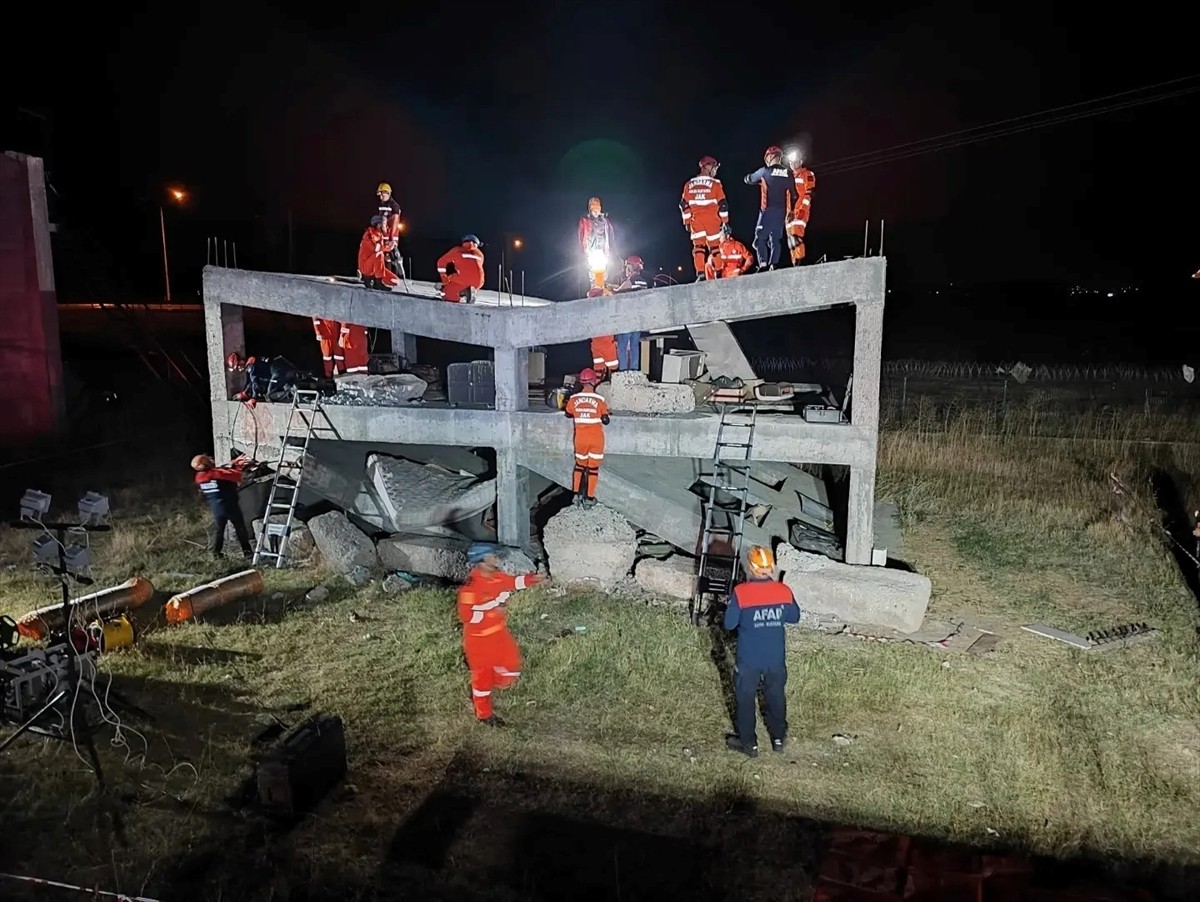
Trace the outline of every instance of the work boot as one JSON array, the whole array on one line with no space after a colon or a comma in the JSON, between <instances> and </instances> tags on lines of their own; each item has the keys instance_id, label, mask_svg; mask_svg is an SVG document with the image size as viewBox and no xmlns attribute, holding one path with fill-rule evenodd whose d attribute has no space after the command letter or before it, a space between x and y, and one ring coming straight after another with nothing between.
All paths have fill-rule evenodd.
<instances>
[{"instance_id":1,"label":"work boot","mask_svg":"<svg viewBox=\"0 0 1200 902\"><path fill-rule=\"evenodd\" d=\"M784 749L785 739L777 738L771 738L771 747L773 752L778 753L782 753Z\"/></svg>"},{"instance_id":2,"label":"work boot","mask_svg":"<svg viewBox=\"0 0 1200 902\"><path fill-rule=\"evenodd\" d=\"M505 726L505 722L495 714L493 714L488 717L478 719L479 724L496 728Z\"/></svg>"},{"instance_id":3,"label":"work boot","mask_svg":"<svg viewBox=\"0 0 1200 902\"><path fill-rule=\"evenodd\" d=\"M581 505L586 509L590 509L594 507L597 503L595 498L589 497L585 497Z\"/></svg>"},{"instance_id":4,"label":"work boot","mask_svg":"<svg viewBox=\"0 0 1200 902\"><path fill-rule=\"evenodd\" d=\"M697 272L695 280L697 282L702 282L707 280L706 273L702 272Z\"/></svg>"},{"instance_id":5,"label":"work boot","mask_svg":"<svg viewBox=\"0 0 1200 902\"><path fill-rule=\"evenodd\" d=\"M748 746L743 743L738 736L731 734L726 736L726 745L729 750L740 752L750 758L756 758L758 754L758 749L757 745Z\"/></svg>"}]
</instances>

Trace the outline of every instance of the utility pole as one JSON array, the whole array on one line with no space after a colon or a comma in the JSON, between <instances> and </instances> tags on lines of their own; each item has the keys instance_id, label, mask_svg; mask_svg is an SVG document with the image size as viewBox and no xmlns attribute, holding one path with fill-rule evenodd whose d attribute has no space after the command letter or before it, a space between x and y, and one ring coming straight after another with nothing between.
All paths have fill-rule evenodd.
<instances>
[{"instance_id":1,"label":"utility pole","mask_svg":"<svg viewBox=\"0 0 1200 902\"><path fill-rule=\"evenodd\" d=\"M163 261L164 265L165 293L165 299L167 303L171 303L171 297L167 248L165 233L165 217L163 205L160 202L160 230L162 242Z\"/></svg>"}]
</instances>

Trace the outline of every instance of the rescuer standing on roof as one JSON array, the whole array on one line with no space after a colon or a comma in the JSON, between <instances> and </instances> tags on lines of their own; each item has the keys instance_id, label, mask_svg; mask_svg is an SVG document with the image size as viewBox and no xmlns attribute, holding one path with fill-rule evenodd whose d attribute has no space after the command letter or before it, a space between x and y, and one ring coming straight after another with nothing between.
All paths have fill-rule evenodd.
<instances>
[{"instance_id":1,"label":"rescuer standing on roof","mask_svg":"<svg viewBox=\"0 0 1200 902\"><path fill-rule=\"evenodd\" d=\"M600 464L603 459L605 442L604 428L610 421L609 410L605 398L596 392L595 388L599 381L596 373L590 369L584 369L579 376L582 389L567 400L565 407L565 415L574 421L574 452L575 462L572 480L575 497L572 502L588 508L594 506Z\"/></svg>"},{"instance_id":2,"label":"rescuer standing on roof","mask_svg":"<svg viewBox=\"0 0 1200 902\"><path fill-rule=\"evenodd\" d=\"M733 237L728 225L722 227L720 243L711 257L708 265L710 273L709 278L729 278L738 276L747 272L754 262L754 256L745 245Z\"/></svg>"},{"instance_id":3,"label":"rescuer standing on roof","mask_svg":"<svg viewBox=\"0 0 1200 902\"><path fill-rule=\"evenodd\" d=\"M795 182L789 199L790 213L787 224L787 233L792 265L799 265L806 255L804 237L811 211L811 203L816 183L815 174L805 166L802 152L797 147L788 151L787 160Z\"/></svg>"},{"instance_id":4,"label":"rescuer standing on roof","mask_svg":"<svg viewBox=\"0 0 1200 902\"><path fill-rule=\"evenodd\" d=\"M744 180L747 185L760 185L760 210L753 244L758 260L758 272L773 269L778 261L789 210L788 206L789 192L794 191L795 179L791 171L784 165L782 148L772 145L764 153L764 166L745 176Z\"/></svg>"},{"instance_id":5,"label":"rescuer standing on roof","mask_svg":"<svg viewBox=\"0 0 1200 902\"><path fill-rule=\"evenodd\" d=\"M388 256L386 250L387 240L384 230L384 218L377 214L371 220L369 227L364 231L358 251L358 268L360 277L367 288L390 289L399 284L400 278L387 267Z\"/></svg>"},{"instance_id":6,"label":"rescuer standing on roof","mask_svg":"<svg viewBox=\"0 0 1200 902\"><path fill-rule=\"evenodd\" d=\"M603 289L609 261L615 252L615 244L613 228L607 216L603 211L600 197L591 197L588 202L588 214L579 220L578 239L591 276L593 289Z\"/></svg>"},{"instance_id":7,"label":"rescuer standing on roof","mask_svg":"<svg viewBox=\"0 0 1200 902\"><path fill-rule=\"evenodd\" d=\"M640 369L640 347L641 331L622 333L615 336L617 351L618 369L628 371L636 371ZM624 260L624 279L613 293L625 293L643 290L649 287L643 273L644 263L639 255L632 255Z\"/></svg>"},{"instance_id":8,"label":"rescuer standing on roof","mask_svg":"<svg viewBox=\"0 0 1200 902\"><path fill-rule=\"evenodd\" d=\"M463 237L460 245L450 250L437 261L437 270L439 275L443 300L454 303L473 303L477 292L482 289L485 280L484 269L484 257L480 240L475 234L468 234Z\"/></svg>"},{"instance_id":9,"label":"rescuer standing on roof","mask_svg":"<svg viewBox=\"0 0 1200 902\"><path fill-rule=\"evenodd\" d=\"M194 481L202 497L208 502L213 520L208 529L208 551L214 558L221 558L226 525L231 522L245 558L252 558L253 552L246 524L238 502L238 488L242 481L245 468L253 462L248 456L242 455L226 466L218 467L209 455L195 455L190 464L195 472Z\"/></svg>"},{"instance_id":10,"label":"rescuer standing on roof","mask_svg":"<svg viewBox=\"0 0 1200 902\"><path fill-rule=\"evenodd\" d=\"M773 751L782 752L786 739L787 729L785 689L787 680L784 623L798 623L800 612L791 590L774 578L774 556L768 547L756 546L750 549L747 559L749 579L735 586L729 598L724 618L725 630L737 630L735 697L736 701L736 734L727 736L727 747L755 758L758 752L756 729L756 703L759 686L763 686L765 699L764 716Z\"/></svg>"},{"instance_id":11,"label":"rescuer standing on roof","mask_svg":"<svg viewBox=\"0 0 1200 902\"><path fill-rule=\"evenodd\" d=\"M687 181L683 187L680 208L684 227L688 230L693 246L693 258L697 282L707 278L707 262L719 243L721 227L728 223L729 215L725 193L721 182L716 176L720 165L714 157L706 155L699 160L700 173Z\"/></svg>"},{"instance_id":12,"label":"rescuer standing on roof","mask_svg":"<svg viewBox=\"0 0 1200 902\"><path fill-rule=\"evenodd\" d=\"M457 611L463 626L464 651L471 674L471 687L474 712L478 722L491 726L502 726L504 722L493 713L492 692L513 685L520 676L521 658L519 649L514 638L507 628L505 606L512 593L541 582L543 578L534 572L515 577L502 571L498 556L499 546L491 543L474 543L468 550L467 558L472 569L465 584L458 590Z\"/></svg>"}]
</instances>

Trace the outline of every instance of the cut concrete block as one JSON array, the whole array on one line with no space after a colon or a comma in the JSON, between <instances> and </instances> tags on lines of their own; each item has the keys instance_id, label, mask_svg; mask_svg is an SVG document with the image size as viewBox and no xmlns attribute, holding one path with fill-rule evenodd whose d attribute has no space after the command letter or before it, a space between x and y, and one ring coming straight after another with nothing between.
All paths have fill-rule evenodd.
<instances>
[{"instance_id":1,"label":"cut concrete block","mask_svg":"<svg viewBox=\"0 0 1200 902\"><path fill-rule=\"evenodd\" d=\"M606 507L598 505L589 509L578 506L568 507L550 519L543 530L543 542L549 561L550 571L556 582L596 585L606 589L615 588L626 576L633 564L637 549L636 531L623 517Z\"/></svg>"},{"instance_id":2,"label":"cut concrete block","mask_svg":"<svg viewBox=\"0 0 1200 902\"><path fill-rule=\"evenodd\" d=\"M782 572L782 579L792 590L801 609L810 612L832 614L848 622L888 627L903 633L912 633L920 628L928 606L931 589L930 579L920 574L861 565L847 565L833 561L823 556L800 551L788 545L781 545L777 552L778 567Z\"/></svg>"},{"instance_id":3,"label":"cut concrete block","mask_svg":"<svg viewBox=\"0 0 1200 902\"><path fill-rule=\"evenodd\" d=\"M621 371L612 374L610 381L598 387L597 392L605 397L611 410L617 412L668 414L694 411L696 404L695 394L689 384L652 384L643 372Z\"/></svg>"},{"instance_id":4,"label":"cut concrete block","mask_svg":"<svg viewBox=\"0 0 1200 902\"><path fill-rule=\"evenodd\" d=\"M327 567L334 572L348 574L356 567L377 568L379 563L375 546L371 539L350 523L345 514L339 511L332 511L308 520L308 527Z\"/></svg>"},{"instance_id":5,"label":"cut concrete block","mask_svg":"<svg viewBox=\"0 0 1200 902\"><path fill-rule=\"evenodd\" d=\"M381 539L377 546L380 560L384 568L437 577L464 583L469 571L466 554L470 542L421 536L401 535Z\"/></svg>"},{"instance_id":6,"label":"cut concrete block","mask_svg":"<svg viewBox=\"0 0 1200 902\"><path fill-rule=\"evenodd\" d=\"M664 560L645 558L637 563L634 577L639 586L654 594L687 601L692 597L695 581L695 561L685 556L676 555Z\"/></svg>"}]
</instances>

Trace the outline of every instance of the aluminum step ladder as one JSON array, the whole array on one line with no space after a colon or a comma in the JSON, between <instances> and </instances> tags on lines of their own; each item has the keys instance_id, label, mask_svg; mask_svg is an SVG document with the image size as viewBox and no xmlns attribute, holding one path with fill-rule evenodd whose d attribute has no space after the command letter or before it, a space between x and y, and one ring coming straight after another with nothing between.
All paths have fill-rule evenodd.
<instances>
[{"instance_id":1,"label":"aluminum step ladder","mask_svg":"<svg viewBox=\"0 0 1200 902\"><path fill-rule=\"evenodd\" d=\"M713 456L713 478L709 485L700 544L699 565L695 592L689 606L692 623L698 625L715 601L723 601L732 590L742 566L742 549L746 516L751 506L749 500L750 465L757 419L758 405L754 400L721 404L721 416ZM733 496L733 507L717 505L718 492Z\"/></svg>"},{"instance_id":2,"label":"aluminum step ladder","mask_svg":"<svg viewBox=\"0 0 1200 902\"><path fill-rule=\"evenodd\" d=\"M294 393L270 490L252 562L255 567L262 561L274 560L274 565L278 570L284 566L287 542L293 523L302 480L302 464L319 417L324 418L320 391L296 389ZM286 512L284 522L272 522L272 517ZM278 542L274 545L271 538L277 538Z\"/></svg>"}]
</instances>

